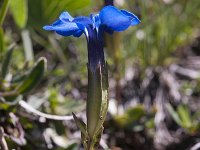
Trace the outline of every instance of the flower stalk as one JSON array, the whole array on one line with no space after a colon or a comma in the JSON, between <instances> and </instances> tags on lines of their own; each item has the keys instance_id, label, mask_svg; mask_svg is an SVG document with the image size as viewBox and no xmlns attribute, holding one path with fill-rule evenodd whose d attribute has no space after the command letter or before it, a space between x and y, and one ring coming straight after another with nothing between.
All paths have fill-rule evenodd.
<instances>
[{"instance_id":1,"label":"flower stalk","mask_svg":"<svg viewBox=\"0 0 200 150\"><path fill-rule=\"evenodd\" d=\"M98 146L101 135L103 131L103 123L106 117L106 115L108 107L108 75L107 64L105 63L103 47L103 35L102 33L97 31L97 29L93 29L90 27L87 29L89 34L87 38L88 48L88 92L86 109L87 125L88 138L87 147L90 150L91 150Z\"/></svg>"},{"instance_id":2,"label":"flower stalk","mask_svg":"<svg viewBox=\"0 0 200 150\"><path fill-rule=\"evenodd\" d=\"M93 147L97 145L98 145L99 140L97 139L102 136L101 135L103 130L103 123L106 117L106 115L108 107L108 80L107 65L103 66L104 65L99 65L96 69L95 73L88 68L88 90L87 109L87 129L89 137L89 143L88 141L89 147Z\"/></svg>"}]
</instances>

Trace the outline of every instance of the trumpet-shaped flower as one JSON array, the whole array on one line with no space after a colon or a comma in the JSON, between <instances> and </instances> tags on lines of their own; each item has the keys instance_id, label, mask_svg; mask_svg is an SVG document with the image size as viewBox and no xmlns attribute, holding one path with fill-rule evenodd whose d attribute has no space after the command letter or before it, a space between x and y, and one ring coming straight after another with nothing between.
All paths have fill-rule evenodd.
<instances>
[{"instance_id":1,"label":"trumpet-shaped flower","mask_svg":"<svg viewBox=\"0 0 200 150\"><path fill-rule=\"evenodd\" d=\"M54 31L58 34L62 35L63 36L70 36L72 35L76 37L79 37L84 33L87 39L88 45L88 56L89 66L94 69L96 68L95 66L100 63L100 64L104 63L103 44L103 32L113 33L114 31L118 31L118 32L126 30L128 27L136 25L140 23L140 21L137 16L132 13L125 10L120 10L117 8L113 6L105 6L99 13L94 15L92 14L91 13L90 17L81 16L73 18L68 12L64 12L60 15L58 20L56 20L53 24L42 27L46 30Z\"/></svg>"},{"instance_id":2,"label":"trumpet-shaped flower","mask_svg":"<svg viewBox=\"0 0 200 150\"><path fill-rule=\"evenodd\" d=\"M106 6L97 14L92 14L88 17L82 16L73 18L68 12L64 12L60 15L58 20L56 20L53 24L42 27L46 30L54 31L59 34L63 36L70 36L72 35L76 37L80 37L84 33L86 37L88 46L88 93L86 114L87 118L87 129L81 129L83 139L83 143L86 144L85 149L92 149L98 142L98 138L101 134L103 129L103 123L105 119L108 106L108 80L107 67L104 58L103 45L104 47L103 40L103 32L113 33L114 31L118 31L118 32L126 30L128 27L136 25L140 23L140 20L132 13L125 10L120 10L113 6ZM86 131L82 130L88 130Z\"/></svg>"}]
</instances>

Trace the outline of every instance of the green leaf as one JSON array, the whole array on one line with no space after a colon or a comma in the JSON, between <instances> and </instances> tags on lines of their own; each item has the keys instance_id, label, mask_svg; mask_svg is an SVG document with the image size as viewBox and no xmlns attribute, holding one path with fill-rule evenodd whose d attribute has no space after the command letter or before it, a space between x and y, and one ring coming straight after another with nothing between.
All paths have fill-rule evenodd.
<instances>
[{"instance_id":1,"label":"green leaf","mask_svg":"<svg viewBox=\"0 0 200 150\"><path fill-rule=\"evenodd\" d=\"M174 120L178 125L182 126L182 122L178 114L170 104L166 104L166 108L167 108L170 114Z\"/></svg>"},{"instance_id":2,"label":"green leaf","mask_svg":"<svg viewBox=\"0 0 200 150\"><path fill-rule=\"evenodd\" d=\"M91 69L88 65L88 87L87 104L86 110L87 122L87 129L89 136L89 137L93 137L96 132L97 132L99 128L102 123L103 119L103 117L101 113L102 97L102 68L98 67L95 69Z\"/></svg>"},{"instance_id":3,"label":"green leaf","mask_svg":"<svg viewBox=\"0 0 200 150\"><path fill-rule=\"evenodd\" d=\"M0 63L3 58L4 44L4 40L3 29L0 25ZM0 69L0 75L2 71ZM1 77L0 79L1 81Z\"/></svg>"},{"instance_id":4,"label":"green leaf","mask_svg":"<svg viewBox=\"0 0 200 150\"><path fill-rule=\"evenodd\" d=\"M94 138L93 142L95 143L93 143L94 147L98 147L100 142L101 138L104 128L102 125L95 135Z\"/></svg>"},{"instance_id":5,"label":"green leaf","mask_svg":"<svg viewBox=\"0 0 200 150\"><path fill-rule=\"evenodd\" d=\"M81 137L82 143L84 147L85 150L89 149L88 148L87 143L88 143L88 139L81 131Z\"/></svg>"},{"instance_id":6,"label":"green leaf","mask_svg":"<svg viewBox=\"0 0 200 150\"><path fill-rule=\"evenodd\" d=\"M3 57L1 55L2 55L4 48L4 41L3 30L1 26L0 28L0 57Z\"/></svg>"},{"instance_id":7,"label":"green leaf","mask_svg":"<svg viewBox=\"0 0 200 150\"><path fill-rule=\"evenodd\" d=\"M3 103L11 106L12 105L16 105L21 99L22 101L22 95L18 95L18 93L13 93L13 95L4 97L0 97L0 101L3 102Z\"/></svg>"},{"instance_id":8,"label":"green leaf","mask_svg":"<svg viewBox=\"0 0 200 150\"><path fill-rule=\"evenodd\" d=\"M185 105L179 105L177 109L178 114L182 122L183 126L183 127L188 128L190 128L192 126L192 122L190 113L187 106Z\"/></svg>"},{"instance_id":9,"label":"green leaf","mask_svg":"<svg viewBox=\"0 0 200 150\"><path fill-rule=\"evenodd\" d=\"M7 12L8 6L9 8L10 0L4 0L4 1L1 8L0 9L0 25L1 27L3 23ZM2 2L1 1L1 3L2 3Z\"/></svg>"},{"instance_id":10,"label":"green leaf","mask_svg":"<svg viewBox=\"0 0 200 150\"><path fill-rule=\"evenodd\" d=\"M153 129L155 126L154 122L154 118L151 118L145 122L145 127L149 129Z\"/></svg>"},{"instance_id":11,"label":"green leaf","mask_svg":"<svg viewBox=\"0 0 200 150\"><path fill-rule=\"evenodd\" d=\"M84 135L86 138L88 135L86 129L86 125L83 121L76 117L76 116L73 112L72 114L74 119L76 123L76 124L81 131Z\"/></svg>"},{"instance_id":12,"label":"green leaf","mask_svg":"<svg viewBox=\"0 0 200 150\"><path fill-rule=\"evenodd\" d=\"M14 19L16 23L20 28L24 28L26 26L28 15L27 16L28 12L27 0L12 0L10 6L11 11L13 15Z\"/></svg>"},{"instance_id":13,"label":"green leaf","mask_svg":"<svg viewBox=\"0 0 200 150\"><path fill-rule=\"evenodd\" d=\"M130 108L122 115L118 116L118 115L114 117L114 119L120 127L127 127L131 125L136 121L138 121L145 115L145 111L143 106L142 105L138 105L132 108Z\"/></svg>"},{"instance_id":14,"label":"green leaf","mask_svg":"<svg viewBox=\"0 0 200 150\"><path fill-rule=\"evenodd\" d=\"M138 105L133 108L127 110L127 112L126 112L129 117L129 119L130 117L132 121L134 121L138 120L143 116L145 115L145 111L143 106L142 105Z\"/></svg>"},{"instance_id":15,"label":"green leaf","mask_svg":"<svg viewBox=\"0 0 200 150\"><path fill-rule=\"evenodd\" d=\"M36 63L35 65L29 73L25 79L22 83L22 84L18 86L16 90L21 94L24 93L26 93L33 89L39 82L43 76L46 69L46 64L47 62L45 58L40 58Z\"/></svg>"},{"instance_id":16,"label":"green leaf","mask_svg":"<svg viewBox=\"0 0 200 150\"><path fill-rule=\"evenodd\" d=\"M87 149L87 144L89 137L87 131L87 127L85 123L83 121L76 117L76 116L73 112L72 114L74 119L77 126L81 131L81 137L82 143L85 149Z\"/></svg>"},{"instance_id":17,"label":"green leaf","mask_svg":"<svg viewBox=\"0 0 200 150\"><path fill-rule=\"evenodd\" d=\"M12 79L11 82L12 83L18 83L23 81L25 77L26 78L27 77L27 73L23 73L21 74L15 74Z\"/></svg>"},{"instance_id":18,"label":"green leaf","mask_svg":"<svg viewBox=\"0 0 200 150\"><path fill-rule=\"evenodd\" d=\"M11 60L12 55L15 45L16 44L12 44L8 49L8 50L3 60L2 66L1 70L2 70L1 74L3 78L5 78L8 72Z\"/></svg>"}]
</instances>

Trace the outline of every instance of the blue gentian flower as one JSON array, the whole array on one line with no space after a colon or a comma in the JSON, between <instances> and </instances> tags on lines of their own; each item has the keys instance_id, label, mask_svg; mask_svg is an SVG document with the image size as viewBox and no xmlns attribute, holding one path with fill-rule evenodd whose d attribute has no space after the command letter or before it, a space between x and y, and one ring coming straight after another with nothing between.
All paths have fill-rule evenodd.
<instances>
[{"instance_id":1,"label":"blue gentian flower","mask_svg":"<svg viewBox=\"0 0 200 150\"><path fill-rule=\"evenodd\" d=\"M56 20L53 24L42 27L46 30L54 31L58 34L62 35L63 36L69 36L73 35L75 37L79 37L84 33L87 39L88 47L88 60L89 66L92 70L94 69L99 65L104 65L105 61L104 62L103 43L103 32L112 33L115 31L119 32L122 31L126 30L129 26L134 26L140 23L140 21L137 16L130 12L125 10L120 10L117 8L113 6L105 6L99 13L94 15L92 14L91 13L90 17L81 16L73 18L68 12L64 12L60 15L58 20Z\"/></svg>"}]
</instances>

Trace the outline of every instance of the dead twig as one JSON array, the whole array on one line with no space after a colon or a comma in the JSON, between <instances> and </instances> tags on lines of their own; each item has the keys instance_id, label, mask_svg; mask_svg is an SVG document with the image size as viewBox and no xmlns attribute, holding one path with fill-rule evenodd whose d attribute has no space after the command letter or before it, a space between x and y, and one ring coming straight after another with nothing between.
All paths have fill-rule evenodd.
<instances>
[{"instance_id":1,"label":"dead twig","mask_svg":"<svg viewBox=\"0 0 200 150\"><path fill-rule=\"evenodd\" d=\"M20 100L18 104L27 111L37 115L44 118L54 120L61 120L65 121L68 120L72 120L73 118L72 114L71 116L65 116L53 115L44 113L37 110L32 107L26 102L24 100Z\"/></svg>"},{"instance_id":2,"label":"dead twig","mask_svg":"<svg viewBox=\"0 0 200 150\"><path fill-rule=\"evenodd\" d=\"M8 147L6 141L4 137L4 131L2 127L0 127L0 145L2 150L8 150Z\"/></svg>"}]
</instances>

